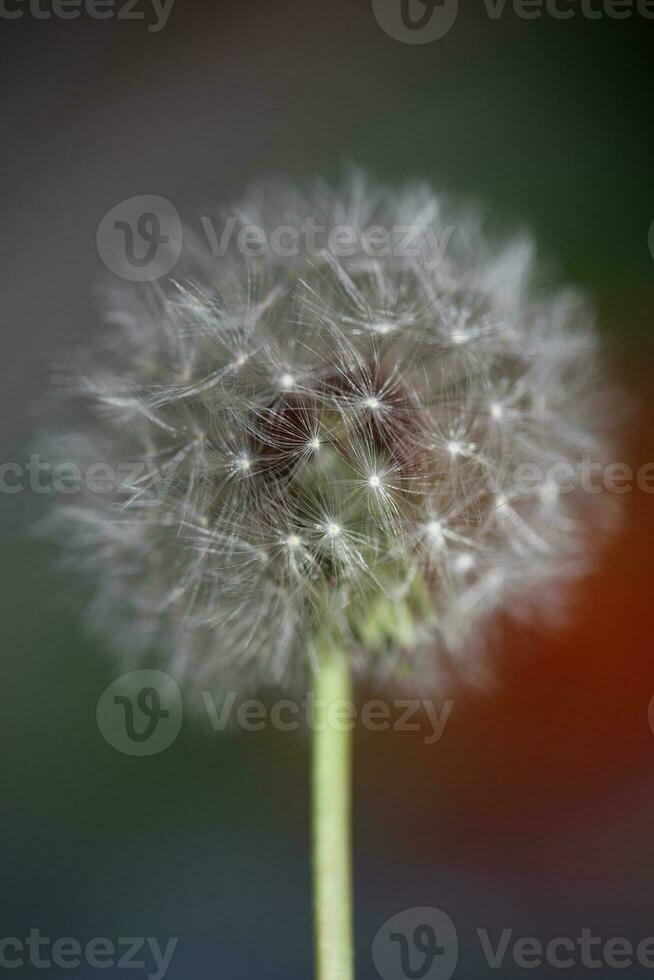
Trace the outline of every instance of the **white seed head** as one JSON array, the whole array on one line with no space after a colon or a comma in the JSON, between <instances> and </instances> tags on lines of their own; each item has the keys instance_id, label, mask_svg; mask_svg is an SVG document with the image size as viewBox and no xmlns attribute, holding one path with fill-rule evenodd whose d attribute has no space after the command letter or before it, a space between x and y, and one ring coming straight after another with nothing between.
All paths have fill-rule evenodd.
<instances>
[{"instance_id":1,"label":"white seed head","mask_svg":"<svg viewBox=\"0 0 654 980\"><path fill-rule=\"evenodd\" d=\"M551 491L547 468L563 462L571 472L585 455L604 461L608 450L606 392L598 378L595 330L586 303L569 290L544 292L530 241L490 242L474 212L457 213L423 185L388 191L355 174L336 192L319 182L306 193L276 185L258 191L232 211L236 224L227 254L216 259L206 247L183 259L174 281L127 286L110 297L101 341L70 374L68 389L79 422L51 442L53 457L110 464L118 475L112 491L63 498L54 518L77 562L98 585L92 616L132 662L158 654L171 671L195 688L305 684L318 635L345 647L358 674L434 680L447 664L474 665L490 615L500 608L521 617L551 603L552 589L588 568L589 544L606 521L603 495ZM281 224L304 228L308 217L327 230L351 222L361 247L342 256L327 250L282 256L271 250L253 260L238 252L239 226L255 223L272 235ZM371 226L425 229L417 248L372 255L364 232ZM531 493L522 489L514 475L524 462L543 472ZM435 267L430 244L453 226L446 253Z\"/></svg>"}]
</instances>

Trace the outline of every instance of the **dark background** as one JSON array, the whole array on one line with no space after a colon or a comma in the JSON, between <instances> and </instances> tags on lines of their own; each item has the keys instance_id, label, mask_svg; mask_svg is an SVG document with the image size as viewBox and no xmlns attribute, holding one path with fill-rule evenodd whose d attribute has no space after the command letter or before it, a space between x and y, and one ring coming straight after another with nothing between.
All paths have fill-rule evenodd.
<instances>
[{"instance_id":1,"label":"dark background","mask_svg":"<svg viewBox=\"0 0 654 980\"><path fill-rule=\"evenodd\" d=\"M623 459L635 465L654 459L651 331L654 261L647 244L654 208L651 102L654 21L573 18L522 20L508 8L500 20L490 20L481 2L466 3L448 35L428 45L404 45L382 32L368 3L235 3L177 0L164 31L152 33L139 21L0 19L0 90L3 163L0 432L1 458L24 463L51 361L97 329L90 288L105 271L95 248L96 225L114 203L136 194L162 194L187 218L208 202L228 202L252 180L272 172L337 177L344 163L357 162L384 179L425 176L441 188L479 196L505 218L532 226L563 278L588 288L598 301L602 330L623 385L636 404L623 435ZM512 630L494 652L496 684L488 691L457 690L454 710L442 741L426 747L418 735L357 733L355 741L355 829L358 978L374 978L371 941L384 920L407 906L438 906L456 922L461 949L457 978L559 976L552 968L487 970L474 931L510 927L517 935L575 937L585 925L604 938L654 936L654 738L646 717L654 686L651 628L654 498L637 491L626 496L626 523L595 577L577 589L573 622L557 635ZM48 501L28 492L0 498L0 595L2 600L0 836L3 854L0 936L25 937L31 927L55 937L180 936L168 978L309 978L312 970L308 824L308 744L303 736L279 733L219 735L188 725L168 751L146 760L120 755L103 740L94 721L97 698L118 671L104 650L81 631L78 613L60 604L67 585L52 565L52 550L26 534ZM60 973L86 979L97 972L81 968ZM13 976L60 975L26 967ZM621 973L636 978L653 973L635 966Z\"/></svg>"}]
</instances>

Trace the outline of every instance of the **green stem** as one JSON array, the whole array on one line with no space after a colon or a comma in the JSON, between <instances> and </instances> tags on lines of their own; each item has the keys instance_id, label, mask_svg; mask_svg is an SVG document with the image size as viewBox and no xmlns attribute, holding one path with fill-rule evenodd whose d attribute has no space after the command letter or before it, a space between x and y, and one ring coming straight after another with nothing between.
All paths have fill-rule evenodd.
<instances>
[{"instance_id":1,"label":"green stem","mask_svg":"<svg viewBox=\"0 0 654 980\"><path fill-rule=\"evenodd\" d=\"M315 720L313 736L313 822L314 906L317 980L353 980L352 896L350 824L351 794L351 731L345 730L351 726L351 720L338 710L337 703L352 702L351 674L346 659L339 652L331 650L321 661L315 684Z\"/></svg>"}]
</instances>

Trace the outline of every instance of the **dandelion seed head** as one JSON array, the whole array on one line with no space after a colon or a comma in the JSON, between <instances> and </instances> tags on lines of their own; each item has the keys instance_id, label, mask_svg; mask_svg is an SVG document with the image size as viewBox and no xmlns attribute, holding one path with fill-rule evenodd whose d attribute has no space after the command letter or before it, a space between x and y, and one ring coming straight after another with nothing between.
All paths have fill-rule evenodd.
<instances>
[{"instance_id":1,"label":"dandelion seed head","mask_svg":"<svg viewBox=\"0 0 654 980\"><path fill-rule=\"evenodd\" d=\"M395 683L434 683L447 663L473 672L489 622L499 609L523 618L543 610L552 592L589 567L590 546L608 522L605 497L582 494L575 478L570 493L559 493L547 475L548 465L608 457L611 428L593 324L584 300L569 290L544 292L533 245L529 240L490 241L474 211L459 213L423 185L381 189L357 172L336 191L319 182L305 193L280 184L258 190L233 209L234 233L224 257L196 253L181 261L174 281L127 285L108 296L101 339L66 374L67 417L75 420L49 437L49 458L76 461L82 471L94 461L133 467L103 494L88 490L58 501L51 522L66 543L71 562L97 585L91 617L131 663L149 662L154 654L192 690L306 685L320 635L345 649L357 674ZM309 215L327 231L350 221L362 246L346 256L330 253L283 256L271 251L253 261L238 250L240 223L260 225L270 236L281 224L302 229ZM425 228L411 254L370 255L365 230L371 226ZM512 475L521 462L540 467L542 482L524 493ZM428 244L456 228L437 267Z\"/></svg>"}]
</instances>

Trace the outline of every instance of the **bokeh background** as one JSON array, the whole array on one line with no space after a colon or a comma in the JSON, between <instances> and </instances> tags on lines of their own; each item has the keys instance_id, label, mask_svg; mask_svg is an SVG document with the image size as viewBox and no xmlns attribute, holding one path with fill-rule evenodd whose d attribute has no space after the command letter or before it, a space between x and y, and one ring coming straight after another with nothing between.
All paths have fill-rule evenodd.
<instances>
[{"instance_id":1,"label":"bokeh background","mask_svg":"<svg viewBox=\"0 0 654 980\"><path fill-rule=\"evenodd\" d=\"M420 175L449 190L480 197L509 221L532 226L563 278L589 289L598 302L602 332L632 407L623 433L623 459L635 466L654 458L652 309L654 260L647 243L654 205L651 103L654 23L636 14L624 20L577 17L522 20L510 9L493 21L482 2L467 3L447 36L425 45L402 44L382 31L367 0L325 3L176 0L165 29L153 34L142 21L1 18L2 220L0 443L3 460L26 461L50 362L97 329L90 288L105 271L94 245L98 222L118 201L136 194L162 194L186 217L211 202L227 202L250 181L272 172L337 177L344 163L357 162L387 180ZM652 631L654 497L635 490L625 496L626 522L595 575L573 596L574 618L560 634L508 630L495 652L495 683L489 690L459 690L444 738L428 747L417 734L357 732L355 740L355 839L358 978L375 978L371 942L384 920L406 907L437 906L451 915L460 936L460 980L526 974L510 961L494 972L483 963L475 930L512 928L515 935L576 937L584 926L604 938L654 936L654 737L647 721L654 686ZM180 936L168 978L306 980L312 971L308 819L308 742L298 733L222 734L187 725L163 754L143 759L120 755L99 735L95 702L117 671L98 642L84 635L49 547L27 535L48 500L28 492L0 498L2 862L0 936L25 937L32 927L49 937ZM544 967L526 972L548 980L562 971ZM653 972L634 965L621 974L636 978ZM44 976L27 965L14 976ZM570 976L613 974L577 968ZM63 970L87 980L96 970Z\"/></svg>"}]
</instances>

